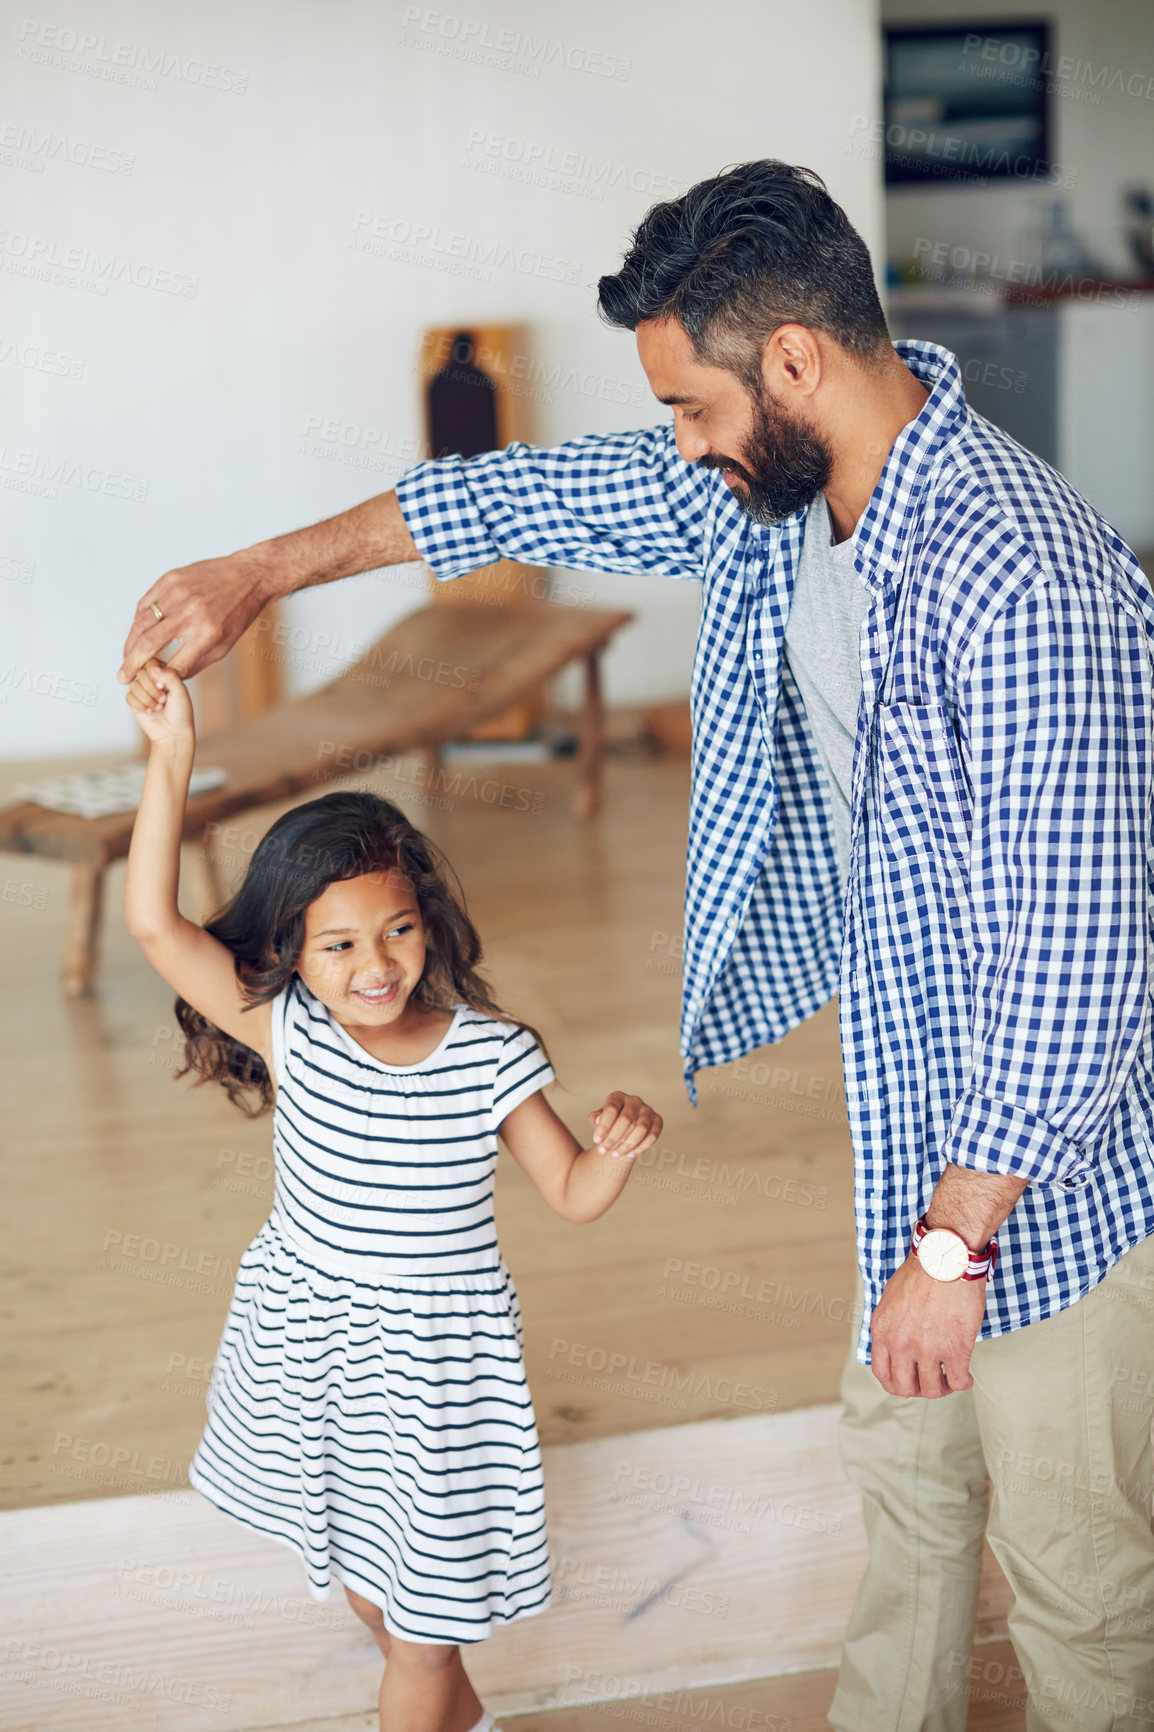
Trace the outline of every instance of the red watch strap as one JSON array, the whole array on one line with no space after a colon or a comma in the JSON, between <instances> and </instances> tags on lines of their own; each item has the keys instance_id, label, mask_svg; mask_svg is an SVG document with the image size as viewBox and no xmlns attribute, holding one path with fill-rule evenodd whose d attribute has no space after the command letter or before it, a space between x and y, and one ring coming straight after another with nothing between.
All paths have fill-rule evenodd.
<instances>
[{"instance_id":1,"label":"red watch strap","mask_svg":"<svg viewBox=\"0 0 1154 1732\"><path fill-rule=\"evenodd\" d=\"M980 1255L984 1263L984 1267L976 1272L966 1271L961 1278L969 1281L982 1280L992 1280L998 1254L998 1247L995 1239L991 1239Z\"/></svg>"},{"instance_id":2,"label":"red watch strap","mask_svg":"<svg viewBox=\"0 0 1154 1732\"><path fill-rule=\"evenodd\" d=\"M930 1229L923 1214L916 1222L911 1235L910 1248L912 1254L916 1256L921 1241L929 1231L940 1230L950 1232L965 1245L969 1256L969 1266L962 1274L961 1279L971 1281L992 1279L999 1249L995 1238L991 1238L983 1249L977 1252L972 1251L955 1229Z\"/></svg>"}]
</instances>

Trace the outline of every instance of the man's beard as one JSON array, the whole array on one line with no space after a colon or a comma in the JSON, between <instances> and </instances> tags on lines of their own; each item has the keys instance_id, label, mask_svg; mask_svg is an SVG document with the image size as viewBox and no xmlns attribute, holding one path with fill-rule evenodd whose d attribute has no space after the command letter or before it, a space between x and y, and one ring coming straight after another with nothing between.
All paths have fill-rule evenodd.
<instances>
[{"instance_id":1,"label":"man's beard","mask_svg":"<svg viewBox=\"0 0 1154 1732\"><path fill-rule=\"evenodd\" d=\"M754 422L741 463L730 457L712 454L698 460L701 467L731 470L745 485L744 490L732 488L734 498L750 518L766 527L773 526L810 504L829 479L834 455L822 435L787 416L776 401L762 397L753 398Z\"/></svg>"}]
</instances>

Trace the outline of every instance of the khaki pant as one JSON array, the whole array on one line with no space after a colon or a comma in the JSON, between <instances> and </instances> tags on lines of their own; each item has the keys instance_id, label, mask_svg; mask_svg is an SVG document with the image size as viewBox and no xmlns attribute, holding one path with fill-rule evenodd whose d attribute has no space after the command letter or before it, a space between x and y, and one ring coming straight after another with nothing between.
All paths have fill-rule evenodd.
<instances>
[{"instance_id":1,"label":"khaki pant","mask_svg":"<svg viewBox=\"0 0 1154 1732\"><path fill-rule=\"evenodd\" d=\"M932 1401L891 1397L852 1353L843 1378L842 1454L847 1473L862 1492L870 1562L850 1620L830 1723L839 1732L964 1732L969 1699L996 1698L1015 1682L993 1677L970 1653L984 1534L1013 1589L1009 1629L1029 1695L1027 1732L1149 1732L1154 1726L1154 1541L1151 1424L1154 1419L1154 1237L1133 1248L1080 1302L1042 1322L977 1345L972 1360L973 1389Z\"/></svg>"}]
</instances>

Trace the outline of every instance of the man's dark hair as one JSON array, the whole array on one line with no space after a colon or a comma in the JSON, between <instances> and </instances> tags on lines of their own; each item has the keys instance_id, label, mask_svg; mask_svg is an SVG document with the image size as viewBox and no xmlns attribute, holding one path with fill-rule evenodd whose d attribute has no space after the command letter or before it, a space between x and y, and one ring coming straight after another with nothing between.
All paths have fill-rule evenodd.
<instances>
[{"instance_id":1,"label":"man's dark hair","mask_svg":"<svg viewBox=\"0 0 1154 1732\"><path fill-rule=\"evenodd\" d=\"M632 330L644 320L674 318L685 328L700 361L734 372L754 395L761 392L761 354L766 337L781 324L795 322L828 335L861 361L879 360L890 341L866 247L816 172L774 160L761 160L738 165L649 210L639 226L619 272L599 279L599 310L608 324Z\"/></svg>"}]
</instances>

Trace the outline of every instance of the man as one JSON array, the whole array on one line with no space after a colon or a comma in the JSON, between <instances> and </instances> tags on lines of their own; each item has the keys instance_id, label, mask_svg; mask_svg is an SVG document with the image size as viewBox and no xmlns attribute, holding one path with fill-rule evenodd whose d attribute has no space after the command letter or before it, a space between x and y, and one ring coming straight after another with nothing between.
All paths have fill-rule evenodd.
<instances>
[{"instance_id":1,"label":"man","mask_svg":"<svg viewBox=\"0 0 1154 1732\"><path fill-rule=\"evenodd\" d=\"M989 1536L1013 1588L1012 1633L1031 1696L1031 1730L1149 1726L1154 1710L1150 1425L1154 1412L1154 1033L1150 1016L1153 594L1126 545L1054 472L967 410L954 357L926 343L891 346L864 245L815 175L777 162L739 166L648 213L619 272L600 281L600 309L612 324L635 330L641 364L674 426L420 465L389 494L313 528L160 578L139 605L122 678L176 635L185 675L224 653L270 597L419 555L446 579L503 557L533 562L705 580L694 684L695 754L689 841L683 1043L687 1077L777 1039L838 991L854 1157L864 1325L843 1382L845 1464L863 1493L871 1559L848 1632L831 1724L848 1732L962 1731L989 1473Z\"/></svg>"}]
</instances>

